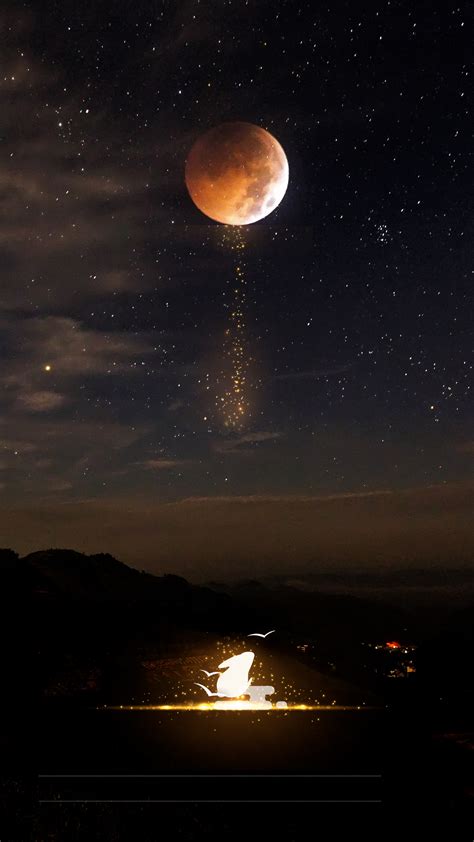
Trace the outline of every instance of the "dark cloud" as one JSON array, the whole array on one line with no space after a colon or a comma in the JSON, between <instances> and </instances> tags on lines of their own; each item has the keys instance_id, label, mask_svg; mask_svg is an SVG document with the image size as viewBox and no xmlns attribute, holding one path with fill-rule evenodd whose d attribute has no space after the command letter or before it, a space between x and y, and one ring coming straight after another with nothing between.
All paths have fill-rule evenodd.
<instances>
[{"instance_id":1,"label":"dark cloud","mask_svg":"<svg viewBox=\"0 0 474 842\"><path fill-rule=\"evenodd\" d=\"M5 58L4 77L0 92L0 106L4 120L3 153L0 163L0 209L3 219L0 241L4 271L0 304L3 308L57 310L100 295L159 286L165 288L174 261L165 249L169 242L170 202L164 198L174 192L183 174L175 168L176 141L170 138L174 118L171 112L166 117L166 130L157 143L142 132L124 142L123 125L110 123L110 115L101 103L91 103L79 81L72 79L65 85L58 67L38 58L24 44L25 28L12 26L3 18L3 28L8 30L12 46ZM159 268L151 254L145 254L152 219L155 254L160 256ZM185 132L179 142L187 144Z\"/></svg>"},{"instance_id":2,"label":"dark cloud","mask_svg":"<svg viewBox=\"0 0 474 842\"><path fill-rule=\"evenodd\" d=\"M64 498L64 491L76 496L97 493L98 485L105 491L115 486L122 476L126 465L133 463L136 458L135 447L150 436L151 428L143 425L122 424L106 416L99 420L96 412L90 420L69 415L69 404L63 414L61 407L49 405L50 398L39 397L29 393L25 404L0 422L0 456L2 460L4 489L9 501L25 499L40 504L42 500L51 498L57 502Z\"/></svg>"},{"instance_id":3,"label":"dark cloud","mask_svg":"<svg viewBox=\"0 0 474 842\"><path fill-rule=\"evenodd\" d=\"M0 322L0 333L7 348L14 349L15 353L9 361L4 377L4 389L2 400L4 411L9 413L11 428L16 430L23 414L54 413L69 407L75 412L78 402L92 380L121 376L133 382L141 371L153 360L159 366L162 361L159 351L152 344L150 338L139 334L102 332L89 329L74 319L55 316L36 317L17 320L11 314ZM75 437L75 426L71 435L71 442Z\"/></svg>"}]
</instances>

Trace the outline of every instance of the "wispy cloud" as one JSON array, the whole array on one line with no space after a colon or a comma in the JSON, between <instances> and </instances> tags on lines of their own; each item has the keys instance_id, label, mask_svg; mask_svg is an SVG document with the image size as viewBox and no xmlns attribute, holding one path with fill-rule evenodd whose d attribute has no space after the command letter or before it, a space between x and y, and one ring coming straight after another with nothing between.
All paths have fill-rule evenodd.
<instances>
[{"instance_id":1,"label":"wispy cloud","mask_svg":"<svg viewBox=\"0 0 474 842\"><path fill-rule=\"evenodd\" d=\"M170 459L164 457L162 458L149 459L139 463L138 464L149 470L153 471L172 470L181 468L190 463L186 460Z\"/></svg>"},{"instance_id":2,"label":"wispy cloud","mask_svg":"<svg viewBox=\"0 0 474 842\"><path fill-rule=\"evenodd\" d=\"M191 576L228 578L237 575L265 575L291 571L298 574L345 565L349 568L390 565L410 566L455 564L468 559L472 551L471 505L472 487L453 484L392 491L383 489L370 492L312 497L306 495L190 498L173 503L136 499L63 501L54 505L3 509L0 513L0 526L4 541L23 552L51 545L51 522L56 543L88 552L108 551L129 562L156 572L171 571ZM157 541L157 535L166 535L166 541Z\"/></svg>"},{"instance_id":3,"label":"wispy cloud","mask_svg":"<svg viewBox=\"0 0 474 842\"><path fill-rule=\"evenodd\" d=\"M240 453L254 449L253 446L272 441L274 442L282 436L281 432L271 431L256 431L243 434L241 436L220 440L214 443L213 448L217 453Z\"/></svg>"},{"instance_id":4,"label":"wispy cloud","mask_svg":"<svg viewBox=\"0 0 474 842\"><path fill-rule=\"evenodd\" d=\"M20 406L30 412L48 412L57 409L62 406L67 402L67 398L63 395L52 391L33 391L23 393L18 396L18 402Z\"/></svg>"}]
</instances>

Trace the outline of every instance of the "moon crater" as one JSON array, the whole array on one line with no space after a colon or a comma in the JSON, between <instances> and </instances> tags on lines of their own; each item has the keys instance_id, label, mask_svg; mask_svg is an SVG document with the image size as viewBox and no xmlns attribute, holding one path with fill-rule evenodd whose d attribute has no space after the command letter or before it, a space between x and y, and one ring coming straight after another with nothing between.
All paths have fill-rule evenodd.
<instances>
[{"instance_id":1,"label":"moon crater","mask_svg":"<svg viewBox=\"0 0 474 842\"><path fill-rule=\"evenodd\" d=\"M186 161L185 176L186 184L191 197L196 205L205 215L221 223L233 225L246 225L264 218L280 204L288 186L289 170L285 152L279 143L270 133L258 126L245 122L228 122L213 128L200 137L194 144Z\"/></svg>"}]
</instances>

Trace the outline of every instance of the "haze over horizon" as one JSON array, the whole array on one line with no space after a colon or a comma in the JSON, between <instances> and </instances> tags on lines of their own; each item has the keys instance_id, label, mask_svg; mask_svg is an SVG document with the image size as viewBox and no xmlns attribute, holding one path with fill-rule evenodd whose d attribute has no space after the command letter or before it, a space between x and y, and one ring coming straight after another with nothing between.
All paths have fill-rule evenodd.
<instances>
[{"instance_id":1,"label":"haze over horizon","mask_svg":"<svg viewBox=\"0 0 474 842\"><path fill-rule=\"evenodd\" d=\"M88 553L108 552L130 565L155 573L174 572L194 580L212 577L223 579L252 575L256 577L282 573L309 574L322 569L328 570L403 567L454 567L468 563L472 558L471 510L472 488L455 485L395 491L368 492L315 497L301 496L283 496L192 498L166 502L88 500L80 503L46 504L30 509L13 508L0 514L0 531L2 542L23 554L51 547L65 547Z\"/></svg>"}]
</instances>

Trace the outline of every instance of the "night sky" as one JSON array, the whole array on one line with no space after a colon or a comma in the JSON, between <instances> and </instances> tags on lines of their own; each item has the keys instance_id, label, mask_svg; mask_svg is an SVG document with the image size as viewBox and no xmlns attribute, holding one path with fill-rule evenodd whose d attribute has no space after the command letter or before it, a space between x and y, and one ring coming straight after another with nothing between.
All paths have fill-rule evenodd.
<instances>
[{"instance_id":1,"label":"night sky","mask_svg":"<svg viewBox=\"0 0 474 842\"><path fill-rule=\"evenodd\" d=\"M23 552L49 546L112 552L125 561L157 571L172 570L192 576L313 569L317 564L453 564L469 555L469 482L472 477L471 332L471 274L469 66L471 19L463 3L380 2L370 4L227 0L63 3L7 3L2 6L0 299L4 390L0 432L3 506L0 541ZM245 341L248 410L239 429L227 428L218 402L225 385L224 347L237 261L231 243L237 232L200 214L183 183L186 157L199 134L224 121L248 121L269 130L283 146L289 162L290 184L281 205L267 218L239 230L245 245Z\"/></svg>"}]
</instances>

